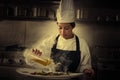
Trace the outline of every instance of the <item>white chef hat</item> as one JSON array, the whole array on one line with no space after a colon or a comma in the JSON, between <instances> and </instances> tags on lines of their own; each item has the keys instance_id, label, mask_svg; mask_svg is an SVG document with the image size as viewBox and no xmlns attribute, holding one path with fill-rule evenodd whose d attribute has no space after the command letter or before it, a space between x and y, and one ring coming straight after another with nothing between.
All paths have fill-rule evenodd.
<instances>
[{"instance_id":1,"label":"white chef hat","mask_svg":"<svg viewBox=\"0 0 120 80\"><path fill-rule=\"evenodd\" d=\"M60 5L57 11L57 17L56 15L57 19L57 22L62 23L68 23L75 22L75 11L74 2L73 1L75 0L61 0Z\"/></svg>"}]
</instances>

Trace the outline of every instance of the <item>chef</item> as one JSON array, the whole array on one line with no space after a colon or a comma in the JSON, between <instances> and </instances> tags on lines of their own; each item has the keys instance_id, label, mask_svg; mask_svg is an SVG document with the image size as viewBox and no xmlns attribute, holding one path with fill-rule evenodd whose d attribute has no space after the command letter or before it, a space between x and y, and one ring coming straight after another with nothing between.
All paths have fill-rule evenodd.
<instances>
[{"instance_id":1,"label":"chef","mask_svg":"<svg viewBox=\"0 0 120 80\"><path fill-rule=\"evenodd\" d=\"M73 30L75 27L75 16L74 0L61 0L61 2L58 10L57 11L57 22L59 33L59 34L52 36L51 37L46 39L40 44L38 44L38 47L31 50L28 50L33 54L41 58L45 58L52 59L54 64L59 65L55 70L62 71L77 72L81 72L92 75L94 74L94 70L92 69L91 62L91 57L88 44L87 43L83 38L79 38L73 31ZM26 63L28 64L36 67L40 67L40 65L33 61L32 61L30 57L28 56L32 55L27 53L29 52L25 52L24 57L25 55ZM49 67L51 67L50 65Z\"/></svg>"}]
</instances>

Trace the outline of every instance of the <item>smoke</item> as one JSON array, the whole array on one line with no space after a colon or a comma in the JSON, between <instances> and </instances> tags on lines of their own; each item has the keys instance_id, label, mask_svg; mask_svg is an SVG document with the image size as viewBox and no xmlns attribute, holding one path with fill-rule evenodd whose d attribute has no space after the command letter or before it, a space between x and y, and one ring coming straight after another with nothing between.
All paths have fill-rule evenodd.
<instances>
[{"instance_id":1,"label":"smoke","mask_svg":"<svg viewBox=\"0 0 120 80\"><path fill-rule=\"evenodd\" d=\"M58 71L62 71L66 72L68 69L68 67L72 62L69 57L68 54L69 53L58 53L57 55L57 52L55 56L54 54L54 60L56 67L55 66L57 72Z\"/></svg>"}]
</instances>

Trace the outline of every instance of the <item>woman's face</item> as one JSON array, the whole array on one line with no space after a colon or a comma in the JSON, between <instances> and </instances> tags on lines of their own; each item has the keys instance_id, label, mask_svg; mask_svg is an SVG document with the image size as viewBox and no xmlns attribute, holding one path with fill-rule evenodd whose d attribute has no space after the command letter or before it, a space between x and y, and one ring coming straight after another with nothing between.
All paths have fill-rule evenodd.
<instances>
[{"instance_id":1,"label":"woman's face","mask_svg":"<svg viewBox=\"0 0 120 80\"><path fill-rule=\"evenodd\" d=\"M68 39L72 38L73 36L73 31L72 33L73 27L70 25L72 24L66 23L58 23L59 31L59 33L63 38Z\"/></svg>"}]
</instances>

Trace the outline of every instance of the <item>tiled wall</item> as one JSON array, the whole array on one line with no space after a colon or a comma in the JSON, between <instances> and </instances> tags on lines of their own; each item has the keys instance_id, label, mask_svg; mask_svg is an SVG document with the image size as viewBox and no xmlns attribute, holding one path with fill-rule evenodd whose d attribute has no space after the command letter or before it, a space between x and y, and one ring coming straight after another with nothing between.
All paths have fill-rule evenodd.
<instances>
[{"instance_id":1,"label":"tiled wall","mask_svg":"<svg viewBox=\"0 0 120 80\"><path fill-rule=\"evenodd\" d=\"M55 21L1 21L0 24L0 46L4 46L17 44L25 46L30 47L39 40L41 41L42 40L47 37L58 33L58 29L57 25ZM77 23L76 27L74 31L78 35L81 37L83 37L89 41L91 45L91 41L92 37L91 39L92 34L90 33L93 33L91 27L89 27L85 25L79 24Z\"/></svg>"},{"instance_id":2,"label":"tiled wall","mask_svg":"<svg viewBox=\"0 0 120 80\"><path fill-rule=\"evenodd\" d=\"M2 46L6 46L18 44L19 45L27 47L31 47L36 43L41 41L47 37L49 36L58 34L58 28L56 22L57 21L1 21L0 24L0 46L2 50ZM76 28L74 29L74 33L75 33L79 36L84 38L88 43L91 46L89 47L93 47L97 45L120 45L119 40L120 42L120 36L119 38L120 31L120 27L118 26L112 26L112 28L109 24L109 26L92 24L83 24L79 22L76 23Z\"/></svg>"}]
</instances>

